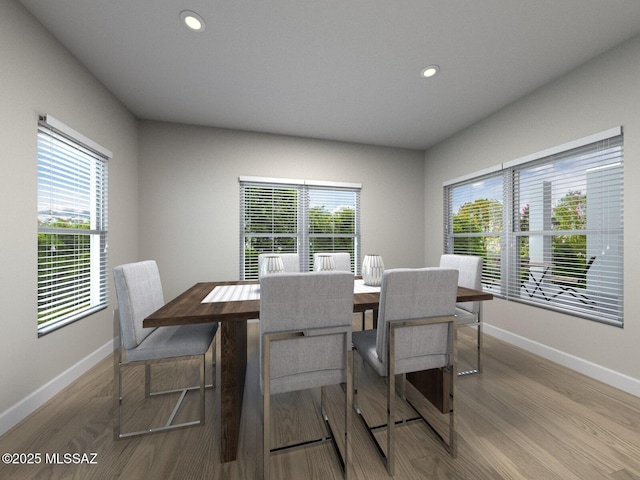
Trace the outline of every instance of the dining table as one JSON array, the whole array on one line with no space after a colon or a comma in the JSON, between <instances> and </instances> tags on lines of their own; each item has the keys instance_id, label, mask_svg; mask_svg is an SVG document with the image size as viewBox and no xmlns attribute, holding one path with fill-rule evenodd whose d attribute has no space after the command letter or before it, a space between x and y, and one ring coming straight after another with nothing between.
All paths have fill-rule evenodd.
<instances>
[{"instance_id":1,"label":"dining table","mask_svg":"<svg viewBox=\"0 0 640 480\"><path fill-rule=\"evenodd\" d=\"M147 328L219 322L220 350L220 429L221 463L236 461L247 363L247 321L260 318L259 282L255 280L248 281L232 281L198 282L143 320L143 327ZM380 288L365 285L361 279L356 278L354 285L353 312L358 313L371 310L377 313L380 297ZM491 299L493 294L458 286L457 302L483 301Z\"/></svg>"}]
</instances>

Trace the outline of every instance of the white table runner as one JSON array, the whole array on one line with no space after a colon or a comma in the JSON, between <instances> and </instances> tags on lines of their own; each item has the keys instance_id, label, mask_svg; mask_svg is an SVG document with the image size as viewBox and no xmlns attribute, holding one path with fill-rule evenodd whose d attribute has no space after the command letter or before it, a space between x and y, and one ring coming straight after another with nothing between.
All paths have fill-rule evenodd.
<instances>
[{"instance_id":1,"label":"white table runner","mask_svg":"<svg viewBox=\"0 0 640 480\"><path fill-rule=\"evenodd\" d=\"M228 302L232 301L255 300L259 300L259 284L249 284L245 285L227 285L217 286L203 299L201 303Z\"/></svg>"},{"instance_id":2,"label":"white table runner","mask_svg":"<svg viewBox=\"0 0 640 480\"><path fill-rule=\"evenodd\" d=\"M380 286L374 286L366 285L362 279L356 279L354 282L354 293L379 293L381 288Z\"/></svg>"},{"instance_id":3,"label":"white table runner","mask_svg":"<svg viewBox=\"0 0 640 480\"><path fill-rule=\"evenodd\" d=\"M203 299L201 303L228 302L233 301L256 300L260 299L259 290L259 284L248 284L246 285L225 285L217 286ZM380 287L377 287L365 285L363 280L359 279L354 281L354 293L371 293L380 292Z\"/></svg>"}]
</instances>

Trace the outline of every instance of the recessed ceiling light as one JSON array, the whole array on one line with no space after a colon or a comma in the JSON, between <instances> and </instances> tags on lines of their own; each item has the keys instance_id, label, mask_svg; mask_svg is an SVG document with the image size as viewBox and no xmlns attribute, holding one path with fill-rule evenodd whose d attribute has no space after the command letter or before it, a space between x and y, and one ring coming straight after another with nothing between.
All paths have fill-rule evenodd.
<instances>
[{"instance_id":1,"label":"recessed ceiling light","mask_svg":"<svg viewBox=\"0 0 640 480\"><path fill-rule=\"evenodd\" d=\"M439 71L440 67L437 65L429 65L422 70L420 75L424 78L429 78L435 76Z\"/></svg>"},{"instance_id":2,"label":"recessed ceiling light","mask_svg":"<svg viewBox=\"0 0 640 480\"><path fill-rule=\"evenodd\" d=\"M200 32L204 31L206 27L205 21L201 16L194 12L189 10L185 10L180 13L180 18L185 26L191 31Z\"/></svg>"}]
</instances>

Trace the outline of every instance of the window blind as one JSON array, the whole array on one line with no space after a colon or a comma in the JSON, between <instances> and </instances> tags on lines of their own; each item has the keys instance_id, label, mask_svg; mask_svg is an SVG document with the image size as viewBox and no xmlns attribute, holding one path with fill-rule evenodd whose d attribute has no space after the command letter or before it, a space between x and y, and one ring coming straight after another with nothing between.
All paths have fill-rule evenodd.
<instances>
[{"instance_id":1,"label":"window blind","mask_svg":"<svg viewBox=\"0 0 640 480\"><path fill-rule=\"evenodd\" d=\"M55 128L43 117L38 124L37 141L38 173L38 251L37 324L40 336L107 306L107 158L92 148L68 136L59 128L60 122L55 122Z\"/></svg>"},{"instance_id":2,"label":"window blind","mask_svg":"<svg viewBox=\"0 0 640 480\"><path fill-rule=\"evenodd\" d=\"M334 182L319 182L268 178L240 177L240 279L254 279L258 277L258 255L262 253L298 253L300 258L300 271L313 269L313 254L319 252L347 252L351 253L352 271L359 274L360 244L360 185Z\"/></svg>"},{"instance_id":3,"label":"window blind","mask_svg":"<svg viewBox=\"0 0 640 480\"><path fill-rule=\"evenodd\" d=\"M303 209L308 214L308 263L313 269L313 254L321 252L349 252L351 257L351 269L353 273L357 270L359 257L358 244L359 221L358 214L360 207L359 191L347 188L315 187L308 187L304 196L305 202Z\"/></svg>"},{"instance_id":4,"label":"window blind","mask_svg":"<svg viewBox=\"0 0 640 480\"><path fill-rule=\"evenodd\" d=\"M246 183L240 189L241 235L241 279L253 279L258 278L258 254L271 252L284 253L296 253L300 244L301 228L299 221L301 212L298 187L291 185L285 185Z\"/></svg>"},{"instance_id":5,"label":"window blind","mask_svg":"<svg viewBox=\"0 0 640 480\"><path fill-rule=\"evenodd\" d=\"M562 148L552 148L540 155L534 154L478 176L468 176L457 182L446 182L444 186L445 204L445 252L478 255L484 257L483 288L507 299L563 312L618 326L623 326L623 138L620 127L567 144Z\"/></svg>"},{"instance_id":6,"label":"window blind","mask_svg":"<svg viewBox=\"0 0 640 480\"><path fill-rule=\"evenodd\" d=\"M513 226L510 237L517 253L507 289L507 297L548 306L561 311L569 311L622 326L623 276L623 152L622 135L610 138L514 167L509 171L513 181Z\"/></svg>"},{"instance_id":7,"label":"window blind","mask_svg":"<svg viewBox=\"0 0 640 480\"><path fill-rule=\"evenodd\" d=\"M482 281L484 288L499 294L502 275L501 270L502 245L504 236L503 217L504 194L502 172L485 175L445 187L445 220L444 237L445 253L450 253L466 255L474 255L483 257L483 268Z\"/></svg>"}]
</instances>

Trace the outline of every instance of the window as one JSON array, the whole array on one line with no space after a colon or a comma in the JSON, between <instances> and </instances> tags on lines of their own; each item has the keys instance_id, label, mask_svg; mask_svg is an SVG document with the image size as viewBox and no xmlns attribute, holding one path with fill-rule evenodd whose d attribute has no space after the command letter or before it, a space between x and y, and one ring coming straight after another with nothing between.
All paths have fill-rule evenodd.
<instances>
[{"instance_id":1,"label":"window","mask_svg":"<svg viewBox=\"0 0 640 480\"><path fill-rule=\"evenodd\" d=\"M445 183L445 251L449 253L476 254L484 257L483 287L508 300L523 302L619 326L623 326L623 135L620 127L508 163L490 171Z\"/></svg>"},{"instance_id":2,"label":"window","mask_svg":"<svg viewBox=\"0 0 640 480\"><path fill-rule=\"evenodd\" d=\"M38 177L38 271L37 316L38 334L42 335L79 319L107 306L107 161L111 153L50 116L40 118L37 137Z\"/></svg>"},{"instance_id":3,"label":"window","mask_svg":"<svg viewBox=\"0 0 640 480\"><path fill-rule=\"evenodd\" d=\"M300 271L307 271L313 267L313 254L319 252L350 252L352 261L352 272L357 273L360 254L360 184L355 184L246 177L240 177L240 279L256 279L258 275L258 255L262 253L298 253L300 258Z\"/></svg>"},{"instance_id":4,"label":"window","mask_svg":"<svg viewBox=\"0 0 640 480\"><path fill-rule=\"evenodd\" d=\"M503 181L502 174L491 171L445 190L445 236L444 243L446 252L451 253L482 256L484 259L482 281L486 288L499 293L502 278L501 269L502 243L504 238L503 223Z\"/></svg>"}]
</instances>

